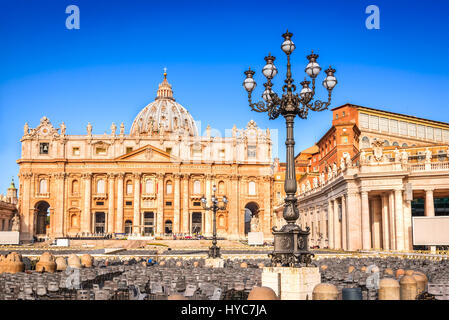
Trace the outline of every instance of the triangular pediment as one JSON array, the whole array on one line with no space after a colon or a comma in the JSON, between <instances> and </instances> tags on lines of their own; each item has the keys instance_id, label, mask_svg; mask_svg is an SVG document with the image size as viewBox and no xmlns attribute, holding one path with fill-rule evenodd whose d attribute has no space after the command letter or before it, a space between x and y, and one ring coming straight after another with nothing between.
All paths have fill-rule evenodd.
<instances>
[{"instance_id":1,"label":"triangular pediment","mask_svg":"<svg viewBox=\"0 0 449 320\"><path fill-rule=\"evenodd\" d=\"M172 156L168 153L162 150L150 145L145 146L140 148L116 158L116 160L135 161L159 162L170 162L177 161L177 158Z\"/></svg>"}]
</instances>

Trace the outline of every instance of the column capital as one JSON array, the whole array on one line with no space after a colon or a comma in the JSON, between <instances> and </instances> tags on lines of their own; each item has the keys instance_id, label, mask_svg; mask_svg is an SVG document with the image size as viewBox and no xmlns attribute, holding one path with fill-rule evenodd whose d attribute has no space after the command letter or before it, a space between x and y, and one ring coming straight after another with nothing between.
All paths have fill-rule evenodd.
<instances>
[{"instance_id":1,"label":"column capital","mask_svg":"<svg viewBox=\"0 0 449 320\"><path fill-rule=\"evenodd\" d=\"M115 173L108 173L107 175L108 179L112 180L113 179L118 175Z\"/></svg>"},{"instance_id":2,"label":"column capital","mask_svg":"<svg viewBox=\"0 0 449 320\"><path fill-rule=\"evenodd\" d=\"M19 176L25 179L31 179L33 177L33 173L29 172L26 172L19 174Z\"/></svg>"},{"instance_id":3,"label":"column capital","mask_svg":"<svg viewBox=\"0 0 449 320\"><path fill-rule=\"evenodd\" d=\"M184 180L188 180L190 178L190 174L186 173L182 173L184 174L181 174L181 179Z\"/></svg>"},{"instance_id":4,"label":"column capital","mask_svg":"<svg viewBox=\"0 0 449 320\"><path fill-rule=\"evenodd\" d=\"M90 171L89 173L82 173L82 178L85 179L91 179L93 175Z\"/></svg>"},{"instance_id":5,"label":"column capital","mask_svg":"<svg viewBox=\"0 0 449 320\"><path fill-rule=\"evenodd\" d=\"M174 173L173 175L174 179L179 180L180 179L182 175L178 173Z\"/></svg>"},{"instance_id":6,"label":"column capital","mask_svg":"<svg viewBox=\"0 0 449 320\"><path fill-rule=\"evenodd\" d=\"M125 175L125 173L121 172L119 173L118 173L115 175L119 178L117 179L124 179Z\"/></svg>"},{"instance_id":7,"label":"column capital","mask_svg":"<svg viewBox=\"0 0 449 320\"><path fill-rule=\"evenodd\" d=\"M156 178L160 180L163 179L164 179L165 174L163 173L157 173L156 176Z\"/></svg>"},{"instance_id":8,"label":"column capital","mask_svg":"<svg viewBox=\"0 0 449 320\"><path fill-rule=\"evenodd\" d=\"M64 172L61 172L57 173L53 173L51 176L57 179L65 179L68 175L68 174Z\"/></svg>"},{"instance_id":9,"label":"column capital","mask_svg":"<svg viewBox=\"0 0 449 320\"><path fill-rule=\"evenodd\" d=\"M432 194L435 189L436 188L431 187L427 187L423 189L425 190L424 191L427 193L428 192L432 192Z\"/></svg>"},{"instance_id":10,"label":"column capital","mask_svg":"<svg viewBox=\"0 0 449 320\"><path fill-rule=\"evenodd\" d=\"M141 173L133 173L133 177L136 179L140 179L142 175Z\"/></svg>"},{"instance_id":11,"label":"column capital","mask_svg":"<svg viewBox=\"0 0 449 320\"><path fill-rule=\"evenodd\" d=\"M231 180L239 180L240 178L240 176L236 174L231 174L230 177Z\"/></svg>"},{"instance_id":12,"label":"column capital","mask_svg":"<svg viewBox=\"0 0 449 320\"><path fill-rule=\"evenodd\" d=\"M205 179L208 180L212 180L215 176L216 175L210 174L205 174Z\"/></svg>"}]
</instances>

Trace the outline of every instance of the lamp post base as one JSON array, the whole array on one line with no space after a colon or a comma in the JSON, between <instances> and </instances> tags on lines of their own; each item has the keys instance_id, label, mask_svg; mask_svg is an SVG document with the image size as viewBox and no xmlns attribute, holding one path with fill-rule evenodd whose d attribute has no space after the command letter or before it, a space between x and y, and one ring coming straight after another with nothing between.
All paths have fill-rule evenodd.
<instances>
[{"instance_id":1,"label":"lamp post base","mask_svg":"<svg viewBox=\"0 0 449 320\"><path fill-rule=\"evenodd\" d=\"M220 247L219 247L214 244L210 247L209 248L208 257L213 259L220 258L221 258Z\"/></svg>"},{"instance_id":2,"label":"lamp post base","mask_svg":"<svg viewBox=\"0 0 449 320\"><path fill-rule=\"evenodd\" d=\"M282 266L297 267L308 266L310 265L314 254L309 251L308 244L309 229L307 226L306 230L302 230L297 224L288 224L283 226L279 231L273 228L274 242L274 251L269 255L271 258L273 267L278 265Z\"/></svg>"}]
</instances>

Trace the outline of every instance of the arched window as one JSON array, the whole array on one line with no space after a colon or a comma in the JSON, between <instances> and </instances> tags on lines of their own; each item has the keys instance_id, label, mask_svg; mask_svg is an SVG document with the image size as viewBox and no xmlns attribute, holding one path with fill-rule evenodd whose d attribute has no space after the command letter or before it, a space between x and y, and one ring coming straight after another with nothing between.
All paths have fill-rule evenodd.
<instances>
[{"instance_id":1,"label":"arched window","mask_svg":"<svg viewBox=\"0 0 449 320\"><path fill-rule=\"evenodd\" d=\"M172 183L171 181L167 181L166 186L166 194L172 194L173 190L172 187Z\"/></svg>"},{"instance_id":2,"label":"arched window","mask_svg":"<svg viewBox=\"0 0 449 320\"><path fill-rule=\"evenodd\" d=\"M105 181L102 179L101 179L97 181L97 194L104 194L105 192Z\"/></svg>"},{"instance_id":3,"label":"arched window","mask_svg":"<svg viewBox=\"0 0 449 320\"><path fill-rule=\"evenodd\" d=\"M172 233L172 229L173 225L171 220L166 220L165 223L165 232L166 234L170 234Z\"/></svg>"},{"instance_id":4,"label":"arched window","mask_svg":"<svg viewBox=\"0 0 449 320\"><path fill-rule=\"evenodd\" d=\"M132 232L132 221L130 220L126 220L125 223L125 233L127 234L131 234Z\"/></svg>"},{"instance_id":5,"label":"arched window","mask_svg":"<svg viewBox=\"0 0 449 320\"><path fill-rule=\"evenodd\" d=\"M130 180L126 182L126 193L129 195L133 193L133 186L131 181Z\"/></svg>"},{"instance_id":6,"label":"arched window","mask_svg":"<svg viewBox=\"0 0 449 320\"><path fill-rule=\"evenodd\" d=\"M407 143L403 143L402 146L403 147L408 147Z\"/></svg>"},{"instance_id":7,"label":"arched window","mask_svg":"<svg viewBox=\"0 0 449 320\"><path fill-rule=\"evenodd\" d=\"M201 182L197 180L195 180L193 186L193 193L196 194L200 194L201 192Z\"/></svg>"},{"instance_id":8,"label":"arched window","mask_svg":"<svg viewBox=\"0 0 449 320\"><path fill-rule=\"evenodd\" d=\"M151 194L154 193L154 185L153 180L150 179L146 180L145 189L145 190L147 194Z\"/></svg>"},{"instance_id":9,"label":"arched window","mask_svg":"<svg viewBox=\"0 0 449 320\"><path fill-rule=\"evenodd\" d=\"M384 146L386 147L390 146L389 141L388 140L384 140Z\"/></svg>"},{"instance_id":10,"label":"arched window","mask_svg":"<svg viewBox=\"0 0 449 320\"><path fill-rule=\"evenodd\" d=\"M41 179L43 180L40 180L39 188L39 192L40 194L44 194L48 192L48 187L47 180L45 179Z\"/></svg>"},{"instance_id":11,"label":"arched window","mask_svg":"<svg viewBox=\"0 0 449 320\"><path fill-rule=\"evenodd\" d=\"M370 146L370 141L368 137L364 136L362 139L361 149L362 148L369 148Z\"/></svg>"},{"instance_id":12,"label":"arched window","mask_svg":"<svg viewBox=\"0 0 449 320\"><path fill-rule=\"evenodd\" d=\"M395 146L399 146L399 143L397 142L393 142L393 144L391 145Z\"/></svg>"},{"instance_id":13,"label":"arched window","mask_svg":"<svg viewBox=\"0 0 449 320\"><path fill-rule=\"evenodd\" d=\"M79 184L78 180L73 180L72 183L72 194L78 194L79 192Z\"/></svg>"},{"instance_id":14,"label":"arched window","mask_svg":"<svg viewBox=\"0 0 449 320\"><path fill-rule=\"evenodd\" d=\"M254 181L250 181L248 185L248 194L251 195L256 195L256 183Z\"/></svg>"},{"instance_id":15,"label":"arched window","mask_svg":"<svg viewBox=\"0 0 449 320\"><path fill-rule=\"evenodd\" d=\"M218 184L218 193L220 194L224 194L225 192L225 183L222 181L221 180Z\"/></svg>"}]
</instances>

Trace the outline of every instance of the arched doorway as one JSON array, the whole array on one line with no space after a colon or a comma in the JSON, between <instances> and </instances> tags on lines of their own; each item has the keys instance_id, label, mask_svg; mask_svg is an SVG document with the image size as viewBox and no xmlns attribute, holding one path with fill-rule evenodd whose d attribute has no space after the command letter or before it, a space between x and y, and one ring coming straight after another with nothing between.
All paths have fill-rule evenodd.
<instances>
[{"instance_id":1,"label":"arched doorway","mask_svg":"<svg viewBox=\"0 0 449 320\"><path fill-rule=\"evenodd\" d=\"M259 226L259 230L251 230L251 226L252 222L255 226L258 224L259 215L258 214L259 210L259 206L258 204L254 202L249 202L245 207L245 235L252 231L260 231L260 227Z\"/></svg>"},{"instance_id":2,"label":"arched doorway","mask_svg":"<svg viewBox=\"0 0 449 320\"><path fill-rule=\"evenodd\" d=\"M166 220L165 223L165 234L172 234L172 232L173 224L171 220Z\"/></svg>"},{"instance_id":3,"label":"arched doorway","mask_svg":"<svg viewBox=\"0 0 449 320\"><path fill-rule=\"evenodd\" d=\"M144 236L150 236L154 234L154 213L152 212L144 212Z\"/></svg>"},{"instance_id":4,"label":"arched doorway","mask_svg":"<svg viewBox=\"0 0 449 320\"><path fill-rule=\"evenodd\" d=\"M95 233L100 234L106 233L105 232L105 213L103 212L96 212L95 215Z\"/></svg>"},{"instance_id":5,"label":"arched doorway","mask_svg":"<svg viewBox=\"0 0 449 320\"><path fill-rule=\"evenodd\" d=\"M125 234L131 234L132 232L132 221L130 220L126 220L125 223Z\"/></svg>"},{"instance_id":6,"label":"arched doorway","mask_svg":"<svg viewBox=\"0 0 449 320\"><path fill-rule=\"evenodd\" d=\"M50 214L49 210L50 206L46 201L41 201L36 204L35 208L36 212L36 221L35 234L38 235L45 235L47 232L47 228L49 228L50 224Z\"/></svg>"},{"instance_id":7,"label":"arched doorway","mask_svg":"<svg viewBox=\"0 0 449 320\"><path fill-rule=\"evenodd\" d=\"M202 213L200 212L193 212L192 215L192 231L191 229L192 234L201 234L202 230Z\"/></svg>"}]
</instances>

